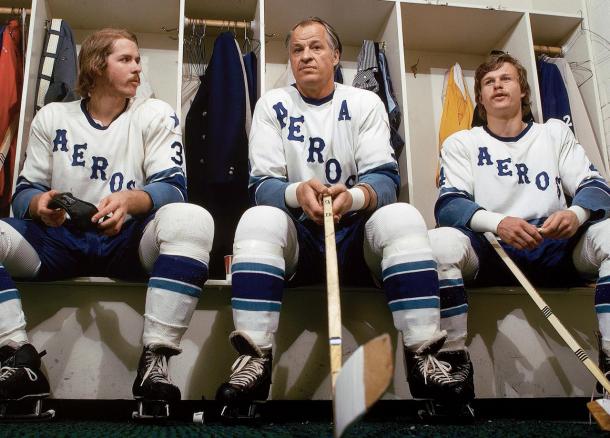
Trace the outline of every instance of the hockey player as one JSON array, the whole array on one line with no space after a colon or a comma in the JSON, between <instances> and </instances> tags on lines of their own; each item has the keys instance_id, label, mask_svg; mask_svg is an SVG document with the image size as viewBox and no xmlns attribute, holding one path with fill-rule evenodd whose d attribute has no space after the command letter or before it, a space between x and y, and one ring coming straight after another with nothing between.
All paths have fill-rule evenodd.
<instances>
[{"instance_id":1,"label":"hockey player","mask_svg":"<svg viewBox=\"0 0 610 438\"><path fill-rule=\"evenodd\" d=\"M180 340L187 328L208 273L207 267L213 235L212 217L201 207L185 203L186 185L184 170L184 153L178 119L170 106L159 100L134 98L139 83L140 59L136 37L126 30L102 29L83 40L79 58L78 92L84 99L69 103L51 103L41 109L32 122L26 158L12 202L15 218L0 220L0 358L2 365L0 376L0 401L36 399L49 395L49 384L41 369L39 355L28 340L19 294L11 277L44 281L84 275L104 275L133 279L149 277L144 317L143 348L133 388L135 399L163 402L146 404L140 414L162 415L168 414L167 401L180 400L180 389L170 381L167 370L168 359L180 352ZM91 219L90 230L78 228L76 220L67 220L63 210L49 208L49 204L60 192L71 192L75 197L96 205L99 210Z\"/></svg>"},{"instance_id":2,"label":"hockey player","mask_svg":"<svg viewBox=\"0 0 610 438\"><path fill-rule=\"evenodd\" d=\"M518 60L507 54L499 54L491 57L475 71L475 96L486 125L455 133L444 142L441 159L441 189L435 208L437 223L445 227L430 231L431 246L437 258L441 291L441 326L448 331L448 343L465 350L467 301L463 282L475 279L479 282L497 285L512 283L512 276L481 233L492 232L499 236L506 251L535 284L548 286L569 284L582 278L597 279L595 302L602 338L600 353L600 366L605 372L610 370L607 358L610 348L610 222L606 219L610 211L610 188L591 163L570 129L564 122L552 118L543 124L522 121L530 110L530 91L525 70Z\"/></svg>"},{"instance_id":3,"label":"hockey player","mask_svg":"<svg viewBox=\"0 0 610 438\"><path fill-rule=\"evenodd\" d=\"M269 91L256 105L249 141L249 158L251 167L250 190L255 206L246 211L241 218L235 234L232 270L232 307L236 330L229 337L239 356L228 380L217 391L217 399L224 404L224 417L240 417L251 402L268 398L271 381L273 339L277 329L284 287L324 281L324 248L322 195L329 194L333 199L339 269L342 284L372 285L374 278L384 289L396 328L402 332L408 369L408 379L413 396L420 398L455 397L471 390L467 385L471 375L455 373L455 368L443 360L439 351L446 337L439 327L438 278L423 219L416 209L406 203L396 203L399 179L396 161L392 154L387 115L382 102L374 93L335 83L333 73L338 64L342 48L337 34L327 22L315 17L297 23L286 39L296 85Z\"/></svg>"}]
</instances>

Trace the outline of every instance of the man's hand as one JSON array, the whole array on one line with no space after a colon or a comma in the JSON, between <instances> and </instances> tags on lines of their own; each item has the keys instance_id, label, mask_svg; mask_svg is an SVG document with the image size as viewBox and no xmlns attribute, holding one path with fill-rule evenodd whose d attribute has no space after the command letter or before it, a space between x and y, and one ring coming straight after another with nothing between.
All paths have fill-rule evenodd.
<instances>
[{"instance_id":1,"label":"man's hand","mask_svg":"<svg viewBox=\"0 0 610 438\"><path fill-rule=\"evenodd\" d=\"M29 213L32 218L41 222L50 227L58 227L62 225L66 218L64 210L60 209L50 209L48 206L54 196L55 196L61 193L56 190L50 190L48 191L34 196L31 200L29 206Z\"/></svg>"},{"instance_id":2,"label":"man's hand","mask_svg":"<svg viewBox=\"0 0 610 438\"><path fill-rule=\"evenodd\" d=\"M544 238L559 239L566 239L572 237L577 231L580 225L577 215L573 212L569 210L562 210L556 212L549 216L540 229L540 233Z\"/></svg>"},{"instance_id":3,"label":"man's hand","mask_svg":"<svg viewBox=\"0 0 610 438\"><path fill-rule=\"evenodd\" d=\"M297 201L307 216L316 223L321 225L323 222L323 212L322 199L323 195L328 194L328 188L318 180L314 178L310 179L310 180L300 183L296 191Z\"/></svg>"},{"instance_id":4,"label":"man's hand","mask_svg":"<svg viewBox=\"0 0 610 438\"><path fill-rule=\"evenodd\" d=\"M126 190L113 193L103 198L98 205L98 212L90 220L96 224L101 218L108 217L97 226L106 236L113 236L119 233L125 221L127 215L143 214L151 210L153 205L149 195L145 192L140 190Z\"/></svg>"},{"instance_id":5,"label":"man's hand","mask_svg":"<svg viewBox=\"0 0 610 438\"><path fill-rule=\"evenodd\" d=\"M520 218L507 216L498 224L497 231L498 236L506 243L515 248L520 250L525 249L534 249L542 242L543 238L535 226L532 225Z\"/></svg>"},{"instance_id":6,"label":"man's hand","mask_svg":"<svg viewBox=\"0 0 610 438\"><path fill-rule=\"evenodd\" d=\"M341 184L337 184L328 188L328 194L332 197L333 201L332 203L333 217L335 223L338 223L343 215L348 212L352 205L353 201L351 193L347 189L345 185Z\"/></svg>"}]
</instances>

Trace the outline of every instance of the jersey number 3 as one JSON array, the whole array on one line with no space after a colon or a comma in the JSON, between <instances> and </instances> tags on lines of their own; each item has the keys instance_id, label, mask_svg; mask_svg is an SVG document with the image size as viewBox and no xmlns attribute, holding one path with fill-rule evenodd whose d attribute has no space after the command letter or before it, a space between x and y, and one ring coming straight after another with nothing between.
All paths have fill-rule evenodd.
<instances>
[{"instance_id":1,"label":"jersey number 3","mask_svg":"<svg viewBox=\"0 0 610 438\"><path fill-rule=\"evenodd\" d=\"M179 166L183 164L184 160L183 155L183 147L181 143L177 141L175 141L171 146L172 149L176 149L175 153L177 154L173 157L171 157L171 160Z\"/></svg>"}]
</instances>

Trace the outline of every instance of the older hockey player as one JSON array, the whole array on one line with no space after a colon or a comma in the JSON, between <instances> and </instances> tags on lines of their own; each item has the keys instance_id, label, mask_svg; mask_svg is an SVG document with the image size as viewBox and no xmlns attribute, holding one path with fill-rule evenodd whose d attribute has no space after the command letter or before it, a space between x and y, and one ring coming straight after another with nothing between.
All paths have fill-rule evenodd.
<instances>
[{"instance_id":1,"label":"older hockey player","mask_svg":"<svg viewBox=\"0 0 610 438\"><path fill-rule=\"evenodd\" d=\"M49 394L49 384L40 369L39 355L28 341L19 293L10 277L44 281L84 275L103 275L133 279L149 277L144 318L143 349L132 394L138 399L171 401L180 399L180 391L167 377L167 360L180 352L180 340L187 328L207 276L207 266L213 235L212 217L201 207L185 203L186 185L184 170L184 153L178 119L169 105L159 100L134 98L141 70L137 39L130 31L104 28L83 40L79 58L78 92L84 99L69 103L52 103L42 108L32 122L26 159L12 202L15 218L0 220L0 359L2 363L0 378L0 400L39 398ZM61 192L71 192L75 197L96 205L99 210L91 219L90 227L82 227L74 220L67 219L63 210L50 208L50 201Z\"/></svg>"},{"instance_id":2,"label":"older hockey player","mask_svg":"<svg viewBox=\"0 0 610 438\"><path fill-rule=\"evenodd\" d=\"M224 412L232 417L245 403L268 398L272 368L272 347L278 324L284 286L324 281L324 248L322 195L330 194L333 200L339 268L342 284L373 285L372 277L383 286L396 328L402 332L408 367L408 379L413 396L424 398L453 396L465 390L464 381L435 357L445 338L439 327L438 278L423 219L416 209L406 203L396 203L399 179L396 161L392 154L387 115L382 102L374 93L335 83L332 75L340 60L341 46L338 36L329 24L318 18L310 18L295 25L286 40L296 84L266 93L256 105L249 142L249 156L251 168L250 191L255 205L244 213L236 230L232 270L232 303L235 328L229 339L240 356L233 366L230 379L218 389L217 399L230 408Z\"/></svg>"},{"instance_id":3,"label":"older hockey player","mask_svg":"<svg viewBox=\"0 0 610 438\"><path fill-rule=\"evenodd\" d=\"M610 370L607 357L610 351L610 221L606 220L610 209L610 190L606 182L591 163L569 127L559 120L551 119L543 124L521 121L530 109L530 91L525 70L518 60L507 54L499 54L491 57L475 71L475 96L487 125L457 132L443 143L441 162L441 189L435 208L437 224L455 228L439 228L430 232L430 240L437 259L441 292L441 326L448 331L448 344L465 350L467 304L463 279L498 285L512 282L512 276L483 236L482 232L493 232L501 238L503 247L535 284L551 286L569 284L582 278L597 279L595 302L602 338L600 365L606 371Z\"/></svg>"}]
</instances>

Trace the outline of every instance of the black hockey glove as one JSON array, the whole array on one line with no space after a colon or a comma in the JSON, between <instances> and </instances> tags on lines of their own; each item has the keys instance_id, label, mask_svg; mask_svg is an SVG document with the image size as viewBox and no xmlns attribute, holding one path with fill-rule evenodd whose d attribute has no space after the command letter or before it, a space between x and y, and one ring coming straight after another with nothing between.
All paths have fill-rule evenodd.
<instances>
[{"instance_id":1,"label":"black hockey glove","mask_svg":"<svg viewBox=\"0 0 610 438\"><path fill-rule=\"evenodd\" d=\"M78 199L68 192L64 192L54 196L48 206L48 208L53 209L60 208L66 211L72 223L79 229L83 231L88 231L97 229L96 225L91 221L91 217L98 212L96 206L88 202Z\"/></svg>"}]
</instances>

